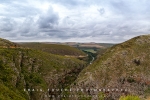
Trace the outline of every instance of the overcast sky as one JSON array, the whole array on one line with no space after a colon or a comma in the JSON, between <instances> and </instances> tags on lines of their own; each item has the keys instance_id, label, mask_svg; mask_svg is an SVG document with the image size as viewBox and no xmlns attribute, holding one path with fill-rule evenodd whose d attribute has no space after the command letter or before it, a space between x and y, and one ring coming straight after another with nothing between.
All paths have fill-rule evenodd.
<instances>
[{"instance_id":1,"label":"overcast sky","mask_svg":"<svg viewBox=\"0 0 150 100\"><path fill-rule=\"evenodd\" d=\"M150 34L150 0L0 0L0 37L3 38L8 39L15 42L18 41L34 41L38 42L42 41L57 42L92 42L119 43L127 40L133 37L144 34Z\"/></svg>"}]
</instances>

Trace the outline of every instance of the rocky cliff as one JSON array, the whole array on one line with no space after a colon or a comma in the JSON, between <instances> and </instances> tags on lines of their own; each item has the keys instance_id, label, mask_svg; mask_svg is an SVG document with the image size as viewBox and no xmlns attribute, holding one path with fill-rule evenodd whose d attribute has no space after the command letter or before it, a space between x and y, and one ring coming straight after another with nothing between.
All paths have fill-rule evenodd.
<instances>
[{"instance_id":1,"label":"rocky cliff","mask_svg":"<svg viewBox=\"0 0 150 100\"><path fill-rule=\"evenodd\" d=\"M77 59L63 56L56 55L36 50L29 49L21 47L16 44L6 40L2 39L0 41L1 46L0 49L0 99L3 100L49 100L52 98L48 96L50 95L57 96L55 95L61 94L61 91L52 92L52 89L60 88L64 88L71 84L72 80L73 82L77 76L77 75L86 65L86 63ZM56 96L55 99L57 98Z\"/></svg>"}]
</instances>

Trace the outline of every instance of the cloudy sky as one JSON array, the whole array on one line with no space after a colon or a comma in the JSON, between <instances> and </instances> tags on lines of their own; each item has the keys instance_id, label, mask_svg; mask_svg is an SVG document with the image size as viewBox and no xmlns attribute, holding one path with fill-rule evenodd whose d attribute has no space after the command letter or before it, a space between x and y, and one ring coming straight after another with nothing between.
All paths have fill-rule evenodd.
<instances>
[{"instance_id":1,"label":"cloudy sky","mask_svg":"<svg viewBox=\"0 0 150 100\"><path fill-rule=\"evenodd\" d=\"M34 41L38 42L42 41L59 42L92 42L119 43L136 36L144 34L150 34L150 0L0 0L0 37L3 38L8 39L15 42L23 41L25 42L30 41Z\"/></svg>"}]
</instances>

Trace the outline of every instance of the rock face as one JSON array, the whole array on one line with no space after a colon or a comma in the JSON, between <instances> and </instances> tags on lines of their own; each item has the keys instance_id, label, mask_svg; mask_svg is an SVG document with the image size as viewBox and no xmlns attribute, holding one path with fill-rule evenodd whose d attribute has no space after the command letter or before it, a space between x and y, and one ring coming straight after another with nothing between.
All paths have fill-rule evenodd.
<instances>
[{"instance_id":1,"label":"rock face","mask_svg":"<svg viewBox=\"0 0 150 100\"><path fill-rule=\"evenodd\" d=\"M54 88L64 88L71 84L72 80L73 82L77 76L77 75L86 65L86 63L77 59L63 56L56 55L36 50L28 49L17 46L17 44L12 43L6 40L1 39L0 42L1 45L0 50L0 99L3 100L49 100L52 98L47 96L50 95L57 95L62 93L60 92L52 92L50 91Z\"/></svg>"},{"instance_id":2,"label":"rock face","mask_svg":"<svg viewBox=\"0 0 150 100\"><path fill-rule=\"evenodd\" d=\"M71 86L72 89L83 89L83 92L82 90L76 91L71 92L70 94L79 95L85 95L85 97L81 97L83 96L69 98L69 99L84 100L116 100L120 98L120 96L125 95L138 95L141 99L146 98L149 94L150 96L150 35L142 35L144 36L139 36L120 44L114 46L109 49L102 55L91 65L85 68L79 75L76 81Z\"/></svg>"}]
</instances>

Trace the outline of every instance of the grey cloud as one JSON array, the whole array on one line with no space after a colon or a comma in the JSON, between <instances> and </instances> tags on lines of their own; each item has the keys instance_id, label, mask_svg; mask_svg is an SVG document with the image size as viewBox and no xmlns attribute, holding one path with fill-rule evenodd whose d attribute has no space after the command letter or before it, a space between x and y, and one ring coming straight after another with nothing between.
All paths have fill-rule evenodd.
<instances>
[{"instance_id":1,"label":"grey cloud","mask_svg":"<svg viewBox=\"0 0 150 100\"><path fill-rule=\"evenodd\" d=\"M42 0L36 0L42 2L50 2L50 5L52 5L46 13L43 12L39 9L31 6L25 1L27 0L21 1L17 0L13 1L9 0L0 0L1 5L7 5L8 7L4 9L4 11L0 10L0 36L10 39L15 40L19 39L20 40L34 41L49 39L54 39L56 38L62 40L67 40L74 38L78 41L78 39L84 40L89 37L91 37L91 41L96 41L113 42L121 42L125 41L128 37L148 33L150 32L150 23L148 23L150 20L150 4L148 0L120 0L121 1L115 0L60 0L46 0L40 1ZM68 11L63 13L70 17L66 17L58 14L61 12L54 12L58 9L52 8L54 3L56 6L58 4L62 6ZM92 6L93 8L90 10L96 10L101 14L95 14L88 16L84 13L78 13L82 10ZM95 19L89 19L92 18L97 18Z\"/></svg>"},{"instance_id":2,"label":"grey cloud","mask_svg":"<svg viewBox=\"0 0 150 100\"><path fill-rule=\"evenodd\" d=\"M4 18L0 19L1 24L0 25L0 31L1 31L5 32L10 31L14 29L15 21L13 19L9 18Z\"/></svg>"},{"instance_id":3,"label":"grey cloud","mask_svg":"<svg viewBox=\"0 0 150 100\"><path fill-rule=\"evenodd\" d=\"M0 16L8 17L9 16L11 18L17 18L15 19L19 18L17 19L29 17L31 16L35 16L39 14L40 14L41 11L37 8L36 7L29 4L28 4L27 0L20 1L16 0L0 0L0 4L5 6L2 6L2 8L0 12Z\"/></svg>"},{"instance_id":4,"label":"grey cloud","mask_svg":"<svg viewBox=\"0 0 150 100\"><path fill-rule=\"evenodd\" d=\"M38 14L40 11L37 9L33 7L26 5L12 4L13 5L8 5L8 9L7 7L4 14L0 14L2 15L14 17L16 18L17 17L22 17L33 16L34 14L34 16Z\"/></svg>"},{"instance_id":5,"label":"grey cloud","mask_svg":"<svg viewBox=\"0 0 150 100\"><path fill-rule=\"evenodd\" d=\"M39 18L38 22L39 26L39 28L53 28L53 26L58 24L59 16L56 12L55 13L51 7L50 8L46 14L45 15L41 15Z\"/></svg>"},{"instance_id":6,"label":"grey cloud","mask_svg":"<svg viewBox=\"0 0 150 100\"><path fill-rule=\"evenodd\" d=\"M59 30L55 31L57 30L51 30L53 31L49 31L48 34L50 37L58 38L67 39L72 37L76 35L72 32L68 30Z\"/></svg>"},{"instance_id":7,"label":"grey cloud","mask_svg":"<svg viewBox=\"0 0 150 100\"><path fill-rule=\"evenodd\" d=\"M46 30L44 29L39 32L51 33L58 33L65 32L63 30L59 29L48 29Z\"/></svg>"},{"instance_id":8,"label":"grey cloud","mask_svg":"<svg viewBox=\"0 0 150 100\"><path fill-rule=\"evenodd\" d=\"M10 0L0 0L0 3L3 4L8 4L9 3L10 4L14 2L14 1L18 1L17 0L13 0L13 2Z\"/></svg>"},{"instance_id":9,"label":"grey cloud","mask_svg":"<svg viewBox=\"0 0 150 100\"><path fill-rule=\"evenodd\" d=\"M99 9L98 10L101 16L102 15L105 13L105 9L103 8Z\"/></svg>"},{"instance_id":10,"label":"grey cloud","mask_svg":"<svg viewBox=\"0 0 150 100\"><path fill-rule=\"evenodd\" d=\"M149 7L150 2L147 0L123 0L117 1L119 0L113 0L115 1L110 1L109 6L112 11L113 12L117 15L121 15L125 18L127 18L131 19L131 18L135 20L138 19L138 20L142 18L145 18L146 16L150 16L150 11L149 13L150 5Z\"/></svg>"},{"instance_id":11,"label":"grey cloud","mask_svg":"<svg viewBox=\"0 0 150 100\"><path fill-rule=\"evenodd\" d=\"M34 24L33 18L31 17L27 17L24 21L20 26L19 31L21 34L25 34L29 33L34 30L35 25Z\"/></svg>"},{"instance_id":12,"label":"grey cloud","mask_svg":"<svg viewBox=\"0 0 150 100\"><path fill-rule=\"evenodd\" d=\"M92 35L90 34L86 34L82 31L78 29L78 30L67 28L69 29L60 29L54 30L56 29L43 30L42 33L44 31L45 34L43 35L48 35L49 37L56 38L60 38L64 40L64 39L75 38L82 38L87 37Z\"/></svg>"},{"instance_id":13,"label":"grey cloud","mask_svg":"<svg viewBox=\"0 0 150 100\"><path fill-rule=\"evenodd\" d=\"M115 11L118 13L123 14L129 13L131 10L129 5L127 4L125 3L127 2L125 2L121 0L122 1L114 1L116 2L112 1L111 4L113 7L114 9L115 7Z\"/></svg>"},{"instance_id":14,"label":"grey cloud","mask_svg":"<svg viewBox=\"0 0 150 100\"><path fill-rule=\"evenodd\" d=\"M80 5L85 5L83 6L89 5L89 1L91 0L52 0L52 2L53 2L65 5L65 6L70 8L77 7Z\"/></svg>"}]
</instances>

